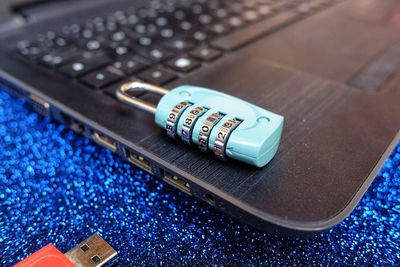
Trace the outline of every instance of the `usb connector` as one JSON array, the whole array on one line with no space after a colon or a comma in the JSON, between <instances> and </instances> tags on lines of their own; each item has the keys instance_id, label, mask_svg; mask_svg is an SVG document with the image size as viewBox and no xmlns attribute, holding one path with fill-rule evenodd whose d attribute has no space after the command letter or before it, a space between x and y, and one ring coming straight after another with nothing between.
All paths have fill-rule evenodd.
<instances>
[{"instance_id":1,"label":"usb connector","mask_svg":"<svg viewBox=\"0 0 400 267\"><path fill-rule=\"evenodd\" d=\"M109 266L116 259L117 253L108 243L97 234L96 233L63 255L57 248L50 244L38 251L19 263L14 266L16 267L88 267L92 267Z\"/></svg>"},{"instance_id":2,"label":"usb connector","mask_svg":"<svg viewBox=\"0 0 400 267\"><path fill-rule=\"evenodd\" d=\"M116 257L117 253L108 243L97 234L95 234L90 237L66 253L64 255L77 267L94 267L107 266L106 264L111 263L112 259Z\"/></svg>"}]
</instances>

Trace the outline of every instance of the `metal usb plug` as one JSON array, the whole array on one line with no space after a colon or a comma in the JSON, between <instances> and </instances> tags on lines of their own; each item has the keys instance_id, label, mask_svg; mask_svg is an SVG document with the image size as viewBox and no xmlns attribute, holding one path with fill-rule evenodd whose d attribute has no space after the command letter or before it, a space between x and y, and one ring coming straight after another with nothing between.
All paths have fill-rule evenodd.
<instances>
[{"instance_id":1,"label":"metal usb plug","mask_svg":"<svg viewBox=\"0 0 400 267\"><path fill-rule=\"evenodd\" d=\"M90 237L82 242L66 253L64 255L77 267L91 267L110 266L115 259L116 259L117 253L106 241L97 234L95 234Z\"/></svg>"}]
</instances>

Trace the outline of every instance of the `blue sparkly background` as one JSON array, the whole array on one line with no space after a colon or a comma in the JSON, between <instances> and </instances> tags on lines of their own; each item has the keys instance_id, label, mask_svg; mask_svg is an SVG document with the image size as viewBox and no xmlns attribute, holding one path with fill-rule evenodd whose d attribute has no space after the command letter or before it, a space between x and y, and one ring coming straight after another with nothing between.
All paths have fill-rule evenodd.
<instances>
[{"instance_id":1,"label":"blue sparkly background","mask_svg":"<svg viewBox=\"0 0 400 267\"><path fill-rule=\"evenodd\" d=\"M263 233L239 223L146 174L89 140L76 134L62 125L41 117L25 108L20 100L0 91L0 266L10 266L47 244L51 243L64 252L97 231L119 252L118 266L143 265L219 265L290 265L295 264L318 265L400 265L400 144L393 152L373 184L351 216L330 231L309 239L292 239Z\"/></svg>"}]
</instances>

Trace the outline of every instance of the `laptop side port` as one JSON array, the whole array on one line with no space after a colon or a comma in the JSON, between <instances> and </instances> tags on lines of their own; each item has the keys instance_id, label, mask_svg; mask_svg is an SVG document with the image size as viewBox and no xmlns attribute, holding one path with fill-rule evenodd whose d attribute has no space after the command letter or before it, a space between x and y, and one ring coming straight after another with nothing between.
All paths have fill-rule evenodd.
<instances>
[{"instance_id":1,"label":"laptop side port","mask_svg":"<svg viewBox=\"0 0 400 267\"><path fill-rule=\"evenodd\" d=\"M64 113L60 111L59 114L63 123L69 126L70 128L71 129L77 133L84 134L85 136L85 129L84 124L77 120Z\"/></svg>"},{"instance_id":2,"label":"laptop side port","mask_svg":"<svg viewBox=\"0 0 400 267\"><path fill-rule=\"evenodd\" d=\"M105 135L95 131L92 132L92 137L94 141L103 146L109 149L113 152L116 152L117 150L117 143L109 137Z\"/></svg>"},{"instance_id":3,"label":"laptop side port","mask_svg":"<svg viewBox=\"0 0 400 267\"><path fill-rule=\"evenodd\" d=\"M69 125L72 130L78 133L85 134L85 129L83 124L77 120L76 120L72 118L71 117L70 123Z\"/></svg>"},{"instance_id":4,"label":"laptop side port","mask_svg":"<svg viewBox=\"0 0 400 267\"><path fill-rule=\"evenodd\" d=\"M173 174L169 173L168 171L164 171L164 173L163 180L169 184L190 195L192 195L191 192L190 184L186 181Z\"/></svg>"},{"instance_id":5,"label":"laptop side port","mask_svg":"<svg viewBox=\"0 0 400 267\"><path fill-rule=\"evenodd\" d=\"M26 103L28 107L29 107L36 112L44 116L48 116L50 111L50 104L45 100L38 96L31 94L30 94L28 98Z\"/></svg>"},{"instance_id":6,"label":"laptop side port","mask_svg":"<svg viewBox=\"0 0 400 267\"><path fill-rule=\"evenodd\" d=\"M124 149L125 155L127 160L145 171L151 174L153 174L150 162L143 157L134 153L134 152L126 148Z\"/></svg>"}]
</instances>

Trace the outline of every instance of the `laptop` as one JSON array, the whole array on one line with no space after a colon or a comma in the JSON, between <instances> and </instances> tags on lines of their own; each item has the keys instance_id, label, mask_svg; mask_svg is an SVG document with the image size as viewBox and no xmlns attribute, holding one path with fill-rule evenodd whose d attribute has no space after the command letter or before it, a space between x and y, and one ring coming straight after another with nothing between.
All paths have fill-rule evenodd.
<instances>
[{"instance_id":1,"label":"laptop","mask_svg":"<svg viewBox=\"0 0 400 267\"><path fill-rule=\"evenodd\" d=\"M0 14L0 86L22 100L35 111L67 125L73 130L91 139L147 172L195 198L202 200L216 209L260 230L296 236L304 236L324 231L339 223L350 214L372 182L383 163L400 139L400 1L361 0L175 0L127 1L123 0L3 1ZM172 140L154 122L154 117L120 102L116 96L116 90L127 81L140 81L170 89L183 85L193 85L214 89L237 97L285 117L285 123L279 149L272 161L260 168L233 160L221 161L181 142ZM155 104L159 100L152 94L142 92L135 96Z\"/></svg>"}]
</instances>

